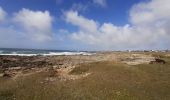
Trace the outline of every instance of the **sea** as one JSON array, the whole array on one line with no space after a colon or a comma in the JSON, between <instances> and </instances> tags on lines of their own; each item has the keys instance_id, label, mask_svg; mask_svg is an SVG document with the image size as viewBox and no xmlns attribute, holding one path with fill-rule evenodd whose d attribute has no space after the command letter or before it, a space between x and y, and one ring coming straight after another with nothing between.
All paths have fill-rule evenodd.
<instances>
[{"instance_id":1,"label":"sea","mask_svg":"<svg viewBox=\"0 0 170 100\"><path fill-rule=\"evenodd\" d=\"M21 56L36 56L40 55L45 56L49 56L64 55L92 55L96 54L94 52L84 51L78 51L64 50L49 50L35 49L25 49L11 48L0 48L0 55L6 55Z\"/></svg>"}]
</instances>

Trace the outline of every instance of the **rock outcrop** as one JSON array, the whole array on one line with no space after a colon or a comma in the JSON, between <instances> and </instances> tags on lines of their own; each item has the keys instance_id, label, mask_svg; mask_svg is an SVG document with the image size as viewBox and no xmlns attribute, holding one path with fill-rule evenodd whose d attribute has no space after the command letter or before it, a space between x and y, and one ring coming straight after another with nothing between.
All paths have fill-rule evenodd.
<instances>
[{"instance_id":1,"label":"rock outcrop","mask_svg":"<svg viewBox=\"0 0 170 100\"><path fill-rule=\"evenodd\" d=\"M165 64L166 63L165 60L163 60L159 58L155 58L155 60L154 61L150 61L149 65L150 64Z\"/></svg>"}]
</instances>

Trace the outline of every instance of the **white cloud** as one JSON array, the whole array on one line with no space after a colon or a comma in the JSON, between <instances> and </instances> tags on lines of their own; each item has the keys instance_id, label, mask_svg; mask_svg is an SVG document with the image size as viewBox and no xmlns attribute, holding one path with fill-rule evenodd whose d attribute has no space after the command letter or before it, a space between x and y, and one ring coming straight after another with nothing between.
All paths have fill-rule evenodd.
<instances>
[{"instance_id":1,"label":"white cloud","mask_svg":"<svg viewBox=\"0 0 170 100\"><path fill-rule=\"evenodd\" d=\"M163 0L151 0L150 2L140 3L132 7L132 8L130 12L130 19L131 23L135 26L142 27L145 31L145 28L149 30L152 30L153 33L149 33L153 35L153 36L156 35L161 39L161 37L165 38L166 37L170 38L170 13L166 13L170 11L170 5L169 7L170 0L166 0L162 1ZM167 41L167 39L162 39L161 42Z\"/></svg>"},{"instance_id":2,"label":"white cloud","mask_svg":"<svg viewBox=\"0 0 170 100\"><path fill-rule=\"evenodd\" d=\"M0 24L0 47L17 48L50 48L55 47L56 43L53 43L54 39L52 32L52 23L53 19L48 11L34 11L27 9L23 9L13 14L9 14L5 16L7 18L3 18L3 21L6 23ZM14 15L12 16L9 15ZM0 15L1 17L1 13ZM2 8L1 9L2 11ZM4 10L3 11L4 13Z\"/></svg>"},{"instance_id":3,"label":"white cloud","mask_svg":"<svg viewBox=\"0 0 170 100\"><path fill-rule=\"evenodd\" d=\"M158 23L166 21L169 21L170 19L170 13L168 13L170 10L170 5L169 7L170 0L163 0L165 1L159 0L151 0L153 1L142 3L140 3L132 7L131 12L130 10L130 14L131 22L134 24L149 24Z\"/></svg>"},{"instance_id":4,"label":"white cloud","mask_svg":"<svg viewBox=\"0 0 170 100\"><path fill-rule=\"evenodd\" d=\"M170 1L168 0L163 0L165 1L159 0L151 0L153 1L142 3L141 3L134 5L130 11L130 25L118 26L113 25L115 24L109 23L104 23L101 25L97 24L97 22L93 20L84 17L73 11L70 11L65 14L66 20L68 22L69 22L74 25L79 27L79 31L72 33L71 38L77 41L79 41L85 44L93 45L94 46L101 47L101 49L143 49L147 48L152 49L159 49L163 48L165 49L170 48L167 44L170 43L170 13L166 13L170 10L170 5L169 7Z\"/></svg>"},{"instance_id":5,"label":"white cloud","mask_svg":"<svg viewBox=\"0 0 170 100\"><path fill-rule=\"evenodd\" d=\"M0 6L0 22L5 20L6 13Z\"/></svg>"},{"instance_id":6,"label":"white cloud","mask_svg":"<svg viewBox=\"0 0 170 100\"><path fill-rule=\"evenodd\" d=\"M103 7L105 7L107 5L106 0L93 0L94 3L99 5Z\"/></svg>"},{"instance_id":7,"label":"white cloud","mask_svg":"<svg viewBox=\"0 0 170 100\"><path fill-rule=\"evenodd\" d=\"M78 26L84 31L96 32L97 30L97 22L96 22L93 20L86 19L85 17L81 16L78 15L78 12L72 11L67 11L69 12L65 12L66 21L76 26Z\"/></svg>"},{"instance_id":8,"label":"white cloud","mask_svg":"<svg viewBox=\"0 0 170 100\"><path fill-rule=\"evenodd\" d=\"M14 22L15 22L25 29L25 34L27 34L31 39L39 42L43 42L51 39L52 33L51 34L52 24L52 20L53 20L48 11L43 11L45 12L39 11L34 11L27 9L23 8L22 10L17 13L14 14L14 19L13 17Z\"/></svg>"}]
</instances>

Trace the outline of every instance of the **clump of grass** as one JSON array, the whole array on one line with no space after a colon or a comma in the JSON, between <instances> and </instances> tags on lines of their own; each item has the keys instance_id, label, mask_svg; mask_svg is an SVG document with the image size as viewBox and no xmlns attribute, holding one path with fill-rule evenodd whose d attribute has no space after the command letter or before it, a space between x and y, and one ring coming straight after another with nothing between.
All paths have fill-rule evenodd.
<instances>
[{"instance_id":1,"label":"clump of grass","mask_svg":"<svg viewBox=\"0 0 170 100\"><path fill-rule=\"evenodd\" d=\"M89 66L78 66L80 67L76 67L68 74L73 74L77 75L85 73L85 72L89 71Z\"/></svg>"},{"instance_id":2,"label":"clump of grass","mask_svg":"<svg viewBox=\"0 0 170 100\"><path fill-rule=\"evenodd\" d=\"M0 91L0 100L13 100L14 98L14 91L8 90L6 91Z\"/></svg>"}]
</instances>

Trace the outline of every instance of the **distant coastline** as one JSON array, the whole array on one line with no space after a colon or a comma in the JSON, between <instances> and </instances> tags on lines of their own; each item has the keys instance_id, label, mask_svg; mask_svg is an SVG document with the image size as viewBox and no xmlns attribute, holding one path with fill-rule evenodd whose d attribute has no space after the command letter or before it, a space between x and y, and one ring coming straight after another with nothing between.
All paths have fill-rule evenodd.
<instances>
[{"instance_id":1,"label":"distant coastline","mask_svg":"<svg viewBox=\"0 0 170 100\"><path fill-rule=\"evenodd\" d=\"M46 56L65 55L90 55L94 54L94 52L92 53L93 52L83 51L78 51L64 50L50 50L36 49L28 49L14 48L0 48L0 55L7 55L22 56L35 56L39 55Z\"/></svg>"}]
</instances>

